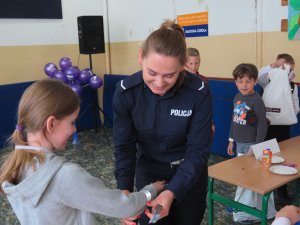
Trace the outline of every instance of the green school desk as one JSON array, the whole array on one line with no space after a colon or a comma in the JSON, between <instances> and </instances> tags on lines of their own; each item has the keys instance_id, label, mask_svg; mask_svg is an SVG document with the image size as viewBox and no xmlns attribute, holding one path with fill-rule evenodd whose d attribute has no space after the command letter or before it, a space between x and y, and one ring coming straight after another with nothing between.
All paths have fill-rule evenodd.
<instances>
[{"instance_id":1,"label":"green school desk","mask_svg":"<svg viewBox=\"0 0 300 225\"><path fill-rule=\"evenodd\" d=\"M214 201L218 202L225 205L250 214L255 216L261 219L261 225L267 225L267 218L268 200L272 191L281 186L297 179L297 189L299 191L300 183L300 170L300 136L295 137L279 143L280 153L275 154L284 158L286 163L294 163L297 165L298 173L294 175L283 175L275 174L269 171L269 167L262 166L260 161L256 160L254 156L242 156L234 158L209 166L208 171L209 180L208 187L208 203L209 225L214 225ZM252 191L263 195L262 202L262 209L259 210L240 203L219 194L214 189L214 180L218 180L235 186L238 186L252 190ZM299 204L299 193L297 190L297 203Z\"/></svg>"}]
</instances>

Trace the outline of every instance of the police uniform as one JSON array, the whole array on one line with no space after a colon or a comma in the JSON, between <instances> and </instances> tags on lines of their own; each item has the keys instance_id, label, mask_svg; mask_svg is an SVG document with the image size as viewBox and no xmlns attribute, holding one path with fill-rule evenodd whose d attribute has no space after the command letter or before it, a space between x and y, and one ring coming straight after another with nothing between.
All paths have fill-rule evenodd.
<instances>
[{"instance_id":1,"label":"police uniform","mask_svg":"<svg viewBox=\"0 0 300 225\"><path fill-rule=\"evenodd\" d=\"M143 81L142 70L119 82L114 95L113 102L114 117L113 122L113 134L115 149L115 174L118 189L133 191L134 179L136 175L136 186L138 190L146 184L160 180L167 180L166 189L174 193L175 199L170 210L169 217L159 220L157 224L199 225L202 220L206 205L207 181L207 163L210 151L212 118L212 100L208 86L196 75L186 72L180 74L177 82L167 93L162 96L154 94ZM147 224L148 220L145 218L140 221L141 224Z\"/></svg>"}]
</instances>

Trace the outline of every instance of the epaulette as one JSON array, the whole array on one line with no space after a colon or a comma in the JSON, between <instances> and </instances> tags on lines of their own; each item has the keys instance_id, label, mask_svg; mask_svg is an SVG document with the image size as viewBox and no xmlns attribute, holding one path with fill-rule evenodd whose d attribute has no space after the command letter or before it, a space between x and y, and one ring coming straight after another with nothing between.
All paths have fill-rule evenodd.
<instances>
[{"instance_id":1,"label":"epaulette","mask_svg":"<svg viewBox=\"0 0 300 225\"><path fill-rule=\"evenodd\" d=\"M118 82L116 87L119 92L123 92L142 83L143 81L142 75L142 71L140 71Z\"/></svg>"},{"instance_id":2,"label":"epaulette","mask_svg":"<svg viewBox=\"0 0 300 225\"><path fill-rule=\"evenodd\" d=\"M198 76L194 74L187 72L185 72L184 75L184 79L183 83L184 85L196 90L200 91L201 93L205 94L207 93L209 89L206 83Z\"/></svg>"}]
</instances>

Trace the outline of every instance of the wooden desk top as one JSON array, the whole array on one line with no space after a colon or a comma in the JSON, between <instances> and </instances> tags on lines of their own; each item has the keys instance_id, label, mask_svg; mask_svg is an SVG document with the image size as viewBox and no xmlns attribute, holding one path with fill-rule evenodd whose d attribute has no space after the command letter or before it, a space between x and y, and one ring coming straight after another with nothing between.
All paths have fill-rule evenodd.
<instances>
[{"instance_id":1,"label":"wooden desk top","mask_svg":"<svg viewBox=\"0 0 300 225\"><path fill-rule=\"evenodd\" d=\"M297 164L298 173L294 175L283 175L275 174L269 171L269 167L263 166L262 167L261 162L255 159L254 155L250 156L242 156L234 158L209 166L208 171L209 177L237 186L240 186L261 194L265 194L283 185L300 177L300 136L295 137L279 143L280 153L275 154L284 158L286 163L293 163Z\"/></svg>"}]
</instances>

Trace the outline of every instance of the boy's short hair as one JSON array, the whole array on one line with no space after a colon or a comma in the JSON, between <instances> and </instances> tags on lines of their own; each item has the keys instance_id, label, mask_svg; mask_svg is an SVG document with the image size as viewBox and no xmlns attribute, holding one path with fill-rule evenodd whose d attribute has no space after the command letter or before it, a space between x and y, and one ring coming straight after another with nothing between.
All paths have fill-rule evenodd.
<instances>
[{"instance_id":1,"label":"boy's short hair","mask_svg":"<svg viewBox=\"0 0 300 225\"><path fill-rule=\"evenodd\" d=\"M200 56L200 55L199 51L195 48L187 48L186 51L186 57L193 56Z\"/></svg>"},{"instance_id":2,"label":"boy's short hair","mask_svg":"<svg viewBox=\"0 0 300 225\"><path fill-rule=\"evenodd\" d=\"M246 76L250 79L252 79L256 80L258 76L258 72L257 68L254 64L246 63L241 63L243 64L239 64L233 71L233 74L234 80L237 80L237 78L242 78Z\"/></svg>"},{"instance_id":3,"label":"boy's short hair","mask_svg":"<svg viewBox=\"0 0 300 225\"><path fill-rule=\"evenodd\" d=\"M286 53L282 53L284 54L280 54L277 56L277 60L280 59L285 59L286 63L288 63L294 65L295 63L294 58L290 55Z\"/></svg>"}]
</instances>

